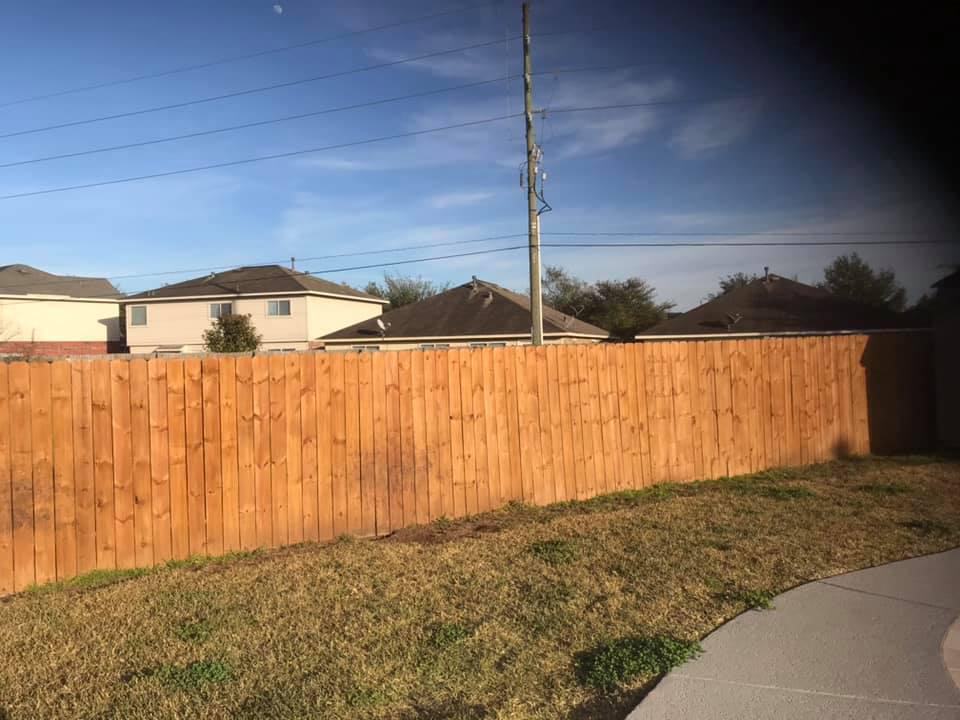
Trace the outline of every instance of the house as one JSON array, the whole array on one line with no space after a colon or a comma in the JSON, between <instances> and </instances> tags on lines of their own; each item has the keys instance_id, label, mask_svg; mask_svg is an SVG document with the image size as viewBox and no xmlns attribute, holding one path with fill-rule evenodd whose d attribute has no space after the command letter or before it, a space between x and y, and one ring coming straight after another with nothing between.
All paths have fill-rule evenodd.
<instances>
[{"instance_id":1,"label":"house","mask_svg":"<svg viewBox=\"0 0 960 720\"><path fill-rule=\"evenodd\" d=\"M469 346L473 347L527 344L531 341L530 301L528 297L507 290L495 284L476 279L420 301L385 313L382 317L368 319L329 333L323 337L324 347L330 350L426 349ZM605 340L610 335L607 331L545 306L543 312L544 340L550 343L593 343Z\"/></svg>"},{"instance_id":2,"label":"house","mask_svg":"<svg viewBox=\"0 0 960 720\"><path fill-rule=\"evenodd\" d=\"M120 321L120 292L105 278L55 275L24 264L0 265L0 355L31 355L52 356L109 353L123 350Z\"/></svg>"},{"instance_id":3,"label":"house","mask_svg":"<svg viewBox=\"0 0 960 720\"><path fill-rule=\"evenodd\" d=\"M203 334L220 315L227 314L250 314L253 325L262 336L263 350L302 350L310 348L312 340L343 327L379 316L386 301L349 287L277 265L242 267L149 290L126 298L125 307L127 341L130 352L172 354L203 351Z\"/></svg>"},{"instance_id":4,"label":"house","mask_svg":"<svg viewBox=\"0 0 960 720\"><path fill-rule=\"evenodd\" d=\"M824 289L808 285L767 272L765 276L721 295L689 311L664 321L637 335L636 340L723 337L880 330L910 327L910 318L888 310L860 304L837 296Z\"/></svg>"}]
</instances>

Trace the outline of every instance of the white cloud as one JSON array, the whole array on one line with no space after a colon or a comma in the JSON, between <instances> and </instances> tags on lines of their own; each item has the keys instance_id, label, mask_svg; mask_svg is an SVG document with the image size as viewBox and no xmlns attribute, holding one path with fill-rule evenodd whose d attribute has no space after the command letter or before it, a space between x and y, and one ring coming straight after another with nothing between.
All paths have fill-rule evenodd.
<instances>
[{"instance_id":1,"label":"white cloud","mask_svg":"<svg viewBox=\"0 0 960 720\"><path fill-rule=\"evenodd\" d=\"M671 142L685 156L696 156L728 146L742 139L756 126L761 110L760 103L754 100L738 99L713 103L691 114L675 133Z\"/></svg>"},{"instance_id":2,"label":"white cloud","mask_svg":"<svg viewBox=\"0 0 960 720\"><path fill-rule=\"evenodd\" d=\"M481 203L493 197L494 192L479 191L475 192L463 192L443 193L434 195L428 198L427 204L434 209L445 209L455 207L460 207L474 205Z\"/></svg>"}]
</instances>

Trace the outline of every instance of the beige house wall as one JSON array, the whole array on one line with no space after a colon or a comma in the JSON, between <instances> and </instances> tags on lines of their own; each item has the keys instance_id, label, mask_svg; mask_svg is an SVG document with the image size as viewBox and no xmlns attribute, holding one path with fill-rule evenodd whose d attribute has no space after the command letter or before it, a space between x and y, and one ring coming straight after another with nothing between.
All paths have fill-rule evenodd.
<instances>
[{"instance_id":1,"label":"beige house wall","mask_svg":"<svg viewBox=\"0 0 960 720\"><path fill-rule=\"evenodd\" d=\"M0 297L0 342L116 342L120 340L119 312L120 304L116 302L40 296L21 295Z\"/></svg>"},{"instance_id":2,"label":"beige house wall","mask_svg":"<svg viewBox=\"0 0 960 720\"><path fill-rule=\"evenodd\" d=\"M349 326L382 315L384 304L370 302L346 301L335 298L320 296L307 296L307 339L316 340L325 335Z\"/></svg>"},{"instance_id":3,"label":"beige house wall","mask_svg":"<svg viewBox=\"0 0 960 720\"><path fill-rule=\"evenodd\" d=\"M380 314L382 306L378 303L318 296L274 295L137 302L126 303L127 343L132 353L147 353L156 351L159 346L183 346L183 352L201 352L203 348L203 332L211 327L210 306L215 303L232 302L234 314L250 314L252 324L262 336L264 350L307 350L310 339ZM291 310L290 316L267 316L268 300L290 300ZM147 307L147 323L142 326L131 325L131 308L140 305ZM314 328L330 328L318 331Z\"/></svg>"},{"instance_id":4,"label":"beige house wall","mask_svg":"<svg viewBox=\"0 0 960 720\"><path fill-rule=\"evenodd\" d=\"M402 350L458 348L476 346L518 346L531 344L530 338L504 338L489 337L485 338L472 338L467 340L443 338L414 341L401 341L391 342L371 340L360 340L343 343L327 343L324 349L328 351L359 351L363 349L376 348L380 350ZM593 344L601 341L600 339L590 338L562 337L547 337L543 339L546 344ZM439 345L448 347L435 347Z\"/></svg>"}]
</instances>

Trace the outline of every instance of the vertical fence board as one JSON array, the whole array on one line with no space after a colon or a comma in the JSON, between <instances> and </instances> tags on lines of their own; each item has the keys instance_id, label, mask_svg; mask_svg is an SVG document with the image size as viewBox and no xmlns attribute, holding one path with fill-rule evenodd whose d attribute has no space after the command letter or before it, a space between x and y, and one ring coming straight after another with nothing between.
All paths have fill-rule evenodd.
<instances>
[{"instance_id":1,"label":"vertical fence board","mask_svg":"<svg viewBox=\"0 0 960 720\"><path fill-rule=\"evenodd\" d=\"M566 481L566 475L564 463L564 451L562 427L562 417L560 401L560 379L557 354L559 349L557 345L550 345L545 347L546 355L546 369L547 401L549 409L550 455L552 463L554 484L554 496L557 502L567 500Z\"/></svg>"},{"instance_id":2,"label":"vertical fence board","mask_svg":"<svg viewBox=\"0 0 960 720\"><path fill-rule=\"evenodd\" d=\"M257 547L270 547L273 543L272 468L271 448L272 444L271 433L272 429L270 395L270 381L269 358L265 356L256 356L251 359L251 370L253 390L252 407L253 422L254 468L255 516Z\"/></svg>"},{"instance_id":3,"label":"vertical fence board","mask_svg":"<svg viewBox=\"0 0 960 720\"><path fill-rule=\"evenodd\" d=\"M316 363L313 354L307 353L299 356L301 385L300 406L300 414L302 449L302 523L304 540L315 542L320 540L318 514L318 436Z\"/></svg>"},{"instance_id":4,"label":"vertical fence board","mask_svg":"<svg viewBox=\"0 0 960 720\"><path fill-rule=\"evenodd\" d=\"M88 572L97 566L96 507L94 481L91 378L91 362L76 360L71 363L72 388L74 471L76 499L77 535L77 572L81 574Z\"/></svg>"},{"instance_id":5,"label":"vertical fence board","mask_svg":"<svg viewBox=\"0 0 960 720\"><path fill-rule=\"evenodd\" d=\"M463 467L465 502L465 512L469 515L475 514L478 509L478 500L476 454L475 417L473 410L472 371L470 359L470 350L462 348L456 351L458 357L462 429L463 439Z\"/></svg>"},{"instance_id":6,"label":"vertical fence board","mask_svg":"<svg viewBox=\"0 0 960 720\"><path fill-rule=\"evenodd\" d=\"M610 366L609 348L602 344L588 348L591 355L595 356L598 376L602 445L603 451L605 488L607 492L620 489L620 461L619 434L616 422L616 391L614 373Z\"/></svg>"},{"instance_id":7,"label":"vertical fence board","mask_svg":"<svg viewBox=\"0 0 960 720\"><path fill-rule=\"evenodd\" d=\"M0 596L14 592L13 498L11 468L11 440L8 365L0 362Z\"/></svg>"},{"instance_id":8,"label":"vertical fence board","mask_svg":"<svg viewBox=\"0 0 960 720\"><path fill-rule=\"evenodd\" d=\"M205 460L203 394L203 376L202 363L199 358L189 358L184 361L185 434L186 440L186 468L187 478L189 554L194 555L207 553L205 506Z\"/></svg>"},{"instance_id":9,"label":"vertical fence board","mask_svg":"<svg viewBox=\"0 0 960 720\"><path fill-rule=\"evenodd\" d=\"M269 377L270 449L270 473L272 528L273 532L272 544L276 546L287 544L289 537L289 528L287 510L288 482L287 477L287 426L285 410L286 398L286 377L285 358L281 355L270 355L268 359Z\"/></svg>"},{"instance_id":10,"label":"vertical fence board","mask_svg":"<svg viewBox=\"0 0 960 720\"><path fill-rule=\"evenodd\" d=\"M637 399L635 392L635 371L629 346L619 343L614 349L616 366L618 394L618 403L621 421L621 444L623 452L624 487L634 489L642 487L642 464L640 450L640 434Z\"/></svg>"},{"instance_id":11,"label":"vertical fence board","mask_svg":"<svg viewBox=\"0 0 960 720\"><path fill-rule=\"evenodd\" d=\"M465 472L464 467L464 430L463 413L461 401L461 384L459 354L455 349L445 353L447 362L450 410L449 414L450 422L452 472L453 510L452 517L462 517L467 514L466 507Z\"/></svg>"},{"instance_id":12,"label":"vertical fence board","mask_svg":"<svg viewBox=\"0 0 960 720\"><path fill-rule=\"evenodd\" d=\"M649 485L652 481L650 419L650 409L648 403L646 349L646 345L634 345L629 349L632 356L633 381L635 385L634 393L637 402L639 439L641 444L639 448L642 474L642 485Z\"/></svg>"},{"instance_id":13,"label":"vertical fence board","mask_svg":"<svg viewBox=\"0 0 960 720\"><path fill-rule=\"evenodd\" d=\"M588 348L579 344L576 348L576 355L578 375L578 392L581 426L581 432L584 450L585 482L581 498L591 497L597 493L602 476L602 460L600 464L600 472L598 475L598 462L599 456L602 452L602 441L599 447L595 445L596 425L594 413L596 409L596 397L593 393L589 380L591 370L587 353Z\"/></svg>"},{"instance_id":14,"label":"vertical fence board","mask_svg":"<svg viewBox=\"0 0 960 720\"><path fill-rule=\"evenodd\" d=\"M718 439L716 394L715 389L715 367L713 355L707 342L698 340L695 348L698 398L697 406L699 414L698 424L703 470L703 476L707 478L716 478L722 476L726 470L721 468Z\"/></svg>"},{"instance_id":15,"label":"vertical fence board","mask_svg":"<svg viewBox=\"0 0 960 720\"><path fill-rule=\"evenodd\" d=\"M437 425L439 441L438 450L440 515L446 517L453 517L453 475L450 415L450 389L447 358L448 352L437 352L434 359L436 383L435 394Z\"/></svg>"},{"instance_id":16,"label":"vertical fence board","mask_svg":"<svg viewBox=\"0 0 960 720\"><path fill-rule=\"evenodd\" d=\"M372 357L370 353L361 353L358 358L359 420L360 485L361 495L361 515L359 533L363 535L374 535L376 531L374 492L376 479L375 446L373 435L373 378Z\"/></svg>"},{"instance_id":17,"label":"vertical fence board","mask_svg":"<svg viewBox=\"0 0 960 720\"><path fill-rule=\"evenodd\" d=\"M523 501L523 461L522 457L520 408L521 400L517 385L518 371L518 349L514 347L508 347L498 352L498 356L502 357L503 365L504 400L506 416L507 437L509 442L509 461L510 469L509 496L511 501Z\"/></svg>"},{"instance_id":18,"label":"vertical fence board","mask_svg":"<svg viewBox=\"0 0 960 720\"><path fill-rule=\"evenodd\" d=\"M399 351L397 360L398 368L400 433L400 484L396 489L400 491L399 503L402 514L402 526L416 524L416 467L413 408L412 351Z\"/></svg>"},{"instance_id":19,"label":"vertical fence board","mask_svg":"<svg viewBox=\"0 0 960 720\"><path fill-rule=\"evenodd\" d=\"M491 508L490 478L488 461L486 408L485 403L483 364L482 349L468 351L470 363L472 404L474 423L474 442L478 511L483 513Z\"/></svg>"},{"instance_id":20,"label":"vertical fence board","mask_svg":"<svg viewBox=\"0 0 960 720\"><path fill-rule=\"evenodd\" d=\"M734 435L731 362L730 351L733 343L726 341L718 341L712 345L714 364L714 388L717 413L717 423L719 454L719 467L722 474L728 476L733 474L736 463L734 459Z\"/></svg>"},{"instance_id":21,"label":"vertical fence board","mask_svg":"<svg viewBox=\"0 0 960 720\"><path fill-rule=\"evenodd\" d=\"M589 407L590 431L592 435L593 456L595 469L594 484L591 494L600 494L613 489L608 459L606 457L606 450L603 431L603 399L600 381L601 365L600 361L602 348L590 347L584 347L587 365L587 383L588 387L587 402Z\"/></svg>"},{"instance_id":22,"label":"vertical fence board","mask_svg":"<svg viewBox=\"0 0 960 720\"><path fill-rule=\"evenodd\" d=\"M765 372L768 373L770 402L770 445L768 459L771 466L782 466L786 464L785 443L786 439L785 418L785 398L783 378L783 338L771 338L766 358Z\"/></svg>"},{"instance_id":23,"label":"vertical fence board","mask_svg":"<svg viewBox=\"0 0 960 720\"><path fill-rule=\"evenodd\" d=\"M187 470L187 446L185 416L186 405L184 391L184 364L182 360L173 359L165 362L166 383L167 399L166 397L168 452L170 549L171 557L181 559L188 557L190 552Z\"/></svg>"},{"instance_id":24,"label":"vertical fence board","mask_svg":"<svg viewBox=\"0 0 960 720\"><path fill-rule=\"evenodd\" d=\"M424 383L424 422L426 449L428 506L427 511L429 521L435 520L443 514L440 486L440 456L439 423L441 415L438 409L436 366L436 352L431 350L423 351Z\"/></svg>"},{"instance_id":25,"label":"vertical fence board","mask_svg":"<svg viewBox=\"0 0 960 720\"><path fill-rule=\"evenodd\" d=\"M389 352L386 357L385 367L386 381L387 464L388 472L388 494L389 526L393 530L403 527L403 470L401 438L400 396L399 353Z\"/></svg>"},{"instance_id":26,"label":"vertical fence board","mask_svg":"<svg viewBox=\"0 0 960 720\"><path fill-rule=\"evenodd\" d=\"M411 352L412 417L414 461L415 515L417 524L424 524L430 521L430 489L428 463L428 446L426 420L426 385L423 351Z\"/></svg>"},{"instance_id":27,"label":"vertical fence board","mask_svg":"<svg viewBox=\"0 0 960 720\"><path fill-rule=\"evenodd\" d=\"M760 415L760 424L763 434L763 442L761 468L773 467L777 465L773 421L770 364L771 348L776 339L771 338L761 338L759 342L758 363L757 368L758 396L757 403Z\"/></svg>"},{"instance_id":28,"label":"vertical fence board","mask_svg":"<svg viewBox=\"0 0 960 720\"><path fill-rule=\"evenodd\" d=\"M301 414L300 405L301 399L300 360L297 354L290 353L282 355L284 362L284 389L283 412L285 424L286 496L286 513L287 543L294 544L302 542L304 537L303 526L302 442L301 433Z\"/></svg>"},{"instance_id":29,"label":"vertical fence board","mask_svg":"<svg viewBox=\"0 0 960 720\"><path fill-rule=\"evenodd\" d=\"M701 387L701 375L699 364L698 347L701 343L693 341L686 343L687 357L687 384L691 417L690 423L692 455L693 479L703 479L709 474L709 461L705 461L703 443L703 426L707 421L709 413L708 408L702 406L704 392Z\"/></svg>"},{"instance_id":30,"label":"vertical fence board","mask_svg":"<svg viewBox=\"0 0 960 720\"><path fill-rule=\"evenodd\" d=\"M112 360L110 366L111 421L113 456L115 542L117 567L122 569L135 567L135 545L132 473L132 456L130 414L129 362L121 360Z\"/></svg>"},{"instance_id":31,"label":"vertical fence board","mask_svg":"<svg viewBox=\"0 0 960 720\"><path fill-rule=\"evenodd\" d=\"M345 419L345 470L347 511L346 515L347 533L362 534L363 529L360 463L360 397L359 380L360 354L350 353L344 359L344 396Z\"/></svg>"},{"instance_id":32,"label":"vertical fence board","mask_svg":"<svg viewBox=\"0 0 960 720\"><path fill-rule=\"evenodd\" d=\"M174 365L171 361L153 359L148 362L148 420L150 440L151 518L154 562L165 562L174 557L172 507L174 490L171 479L171 433L174 427L169 406L168 373Z\"/></svg>"},{"instance_id":33,"label":"vertical fence board","mask_svg":"<svg viewBox=\"0 0 960 720\"><path fill-rule=\"evenodd\" d=\"M569 346L553 346L556 354L557 370L555 381L559 414L562 473L563 497L567 500L574 500L578 498L577 487L577 465L575 459L573 405L571 398L571 384L570 371L568 363L570 355Z\"/></svg>"},{"instance_id":34,"label":"vertical fence board","mask_svg":"<svg viewBox=\"0 0 960 720\"><path fill-rule=\"evenodd\" d=\"M31 381L29 364L15 361L8 366L10 447L12 484L12 523L14 591L22 591L36 582L32 444L31 421ZM112 471L110 477L110 507L112 511ZM109 378L107 374L106 394L109 399ZM109 410L106 415L109 434ZM112 537L112 533L105 533L105 537ZM112 512L109 518L112 524Z\"/></svg>"},{"instance_id":35,"label":"vertical fence board","mask_svg":"<svg viewBox=\"0 0 960 720\"><path fill-rule=\"evenodd\" d=\"M375 532L379 535L390 533L388 475L388 459L386 405L386 373L384 353L377 352L372 354L372 383L373 403L372 407L373 419L374 473Z\"/></svg>"},{"instance_id":36,"label":"vertical fence board","mask_svg":"<svg viewBox=\"0 0 960 720\"><path fill-rule=\"evenodd\" d=\"M692 344L688 342L673 343L672 354L673 412L676 437L676 450L674 480L689 481L696 477L695 472L694 420L692 406L689 350Z\"/></svg>"},{"instance_id":37,"label":"vertical fence board","mask_svg":"<svg viewBox=\"0 0 960 720\"><path fill-rule=\"evenodd\" d=\"M549 391L550 378L548 377L547 358L547 349L544 345L532 349L532 355L528 355L528 359L532 359L534 372L528 376L534 384L538 413L540 460L540 472L537 484L540 490L539 498L535 493L538 505L556 502L556 472L554 460L553 438L551 431L552 424Z\"/></svg>"},{"instance_id":38,"label":"vertical fence board","mask_svg":"<svg viewBox=\"0 0 960 720\"><path fill-rule=\"evenodd\" d=\"M574 458L573 499L582 499L586 496L587 478L587 458L580 392L581 385L577 347L572 346L565 349L567 373L568 377L567 390L569 396L570 410L570 431Z\"/></svg>"},{"instance_id":39,"label":"vertical fence board","mask_svg":"<svg viewBox=\"0 0 960 720\"><path fill-rule=\"evenodd\" d=\"M545 504L547 500L544 479L543 453L540 420L539 396L537 390L538 375L535 347L521 347L520 352L523 364L518 375L518 389L521 381L525 395L524 408L524 425L521 431L522 446L521 453L525 456L529 455L530 461L529 468L524 467L524 498L526 502Z\"/></svg>"},{"instance_id":40,"label":"vertical fence board","mask_svg":"<svg viewBox=\"0 0 960 720\"><path fill-rule=\"evenodd\" d=\"M132 459L132 482L134 509L135 563L137 567L151 567L154 563L154 513L152 491L152 473L154 469L151 464L152 428L149 403L151 392L147 361L142 358L135 358L129 362L130 390L130 412ZM159 426L166 428L165 414ZM157 471L166 471L158 465Z\"/></svg>"},{"instance_id":41,"label":"vertical fence board","mask_svg":"<svg viewBox=\"0 0 960 720\"><path fill-rule=\"evenodd\" d=\"M348 532L347 429L345 388L346 366L345 355L337 353L331 357L331 373L330 380L331 392L332 448L332 486L333 532L334 538Z\"/></svg>"},{"instance_id":42,"label":"vertical fence board","mask_svg":"<svg viewBox=\"0 0 960 720\"><path fill-rule=\"evenodd\" d=\"M51 428L51 370L48 362L30 363L30 371L33 495L36 583L45 583L56 579L56 564L53 459L53 450Z\"/></svg>"},{"instance_id":43,"label":"vertical fence board","mask_svg":"<svg viewBox=\"0 0 960 720\"><path fill-rule=\"evenodd\" d=\"M206 553L213 555L222 554L224 546L223 498L221 444L220 381L220 365L218 357L206 357L201 361L202 373L201 389L202 393L204 468L204 501L206 544Z\"/></svg>"},{"instance_id":44,"label":"vertical fence board","mask_svg":"<svg viewBox=\"0 0 960 720\"><path fill-rule=\"evenodd\" d=\"M238 450L237 433L238 424L236 390L236 357L221 357L218 362L219 381L220 445L221 469L223 548L225 552L234 552L240 549L239 520Z\"/></svg>"},{"instance_id":45,"label":"vertical fence board","mask_svg":"<svg viewBox=\"0 0 960 720\"><path fill-rule=\"evenodd\" d=\"M320 540L328 540L334 538L333 499L333 419L331 373L331 358L318 353L314 359L317 382L317 454L318 458L317 505L319 533Z\"/></svg>"},{"instance_id":46,"label":"vertical fence board","mask_svg":"<svg viewBox=\"0 0 960 720\"><path fill-rule=\"evenodd\" d=\"M796 338L786 338L782 340L783 361L784 415L786 438L786 457L782 459L788 465L795 466L801 463L801 438L799 420L798 400L795 396L793 379L794 373L794 360L796 352L797 342Z\"/></svg>"},{"instance_id":47,"label":"vertical fence board","mask_svg":"<svg viewBox=\"0 0 960 720\"><path fill-rule=\"evenodd\" d=\"M245 551L253 550L258 546L256 500L256 446L254 434L254 401L253 358L248 356L236 358L236 393L238 466L237 475L240 548ZM311 360L310 356L304 356L305 360Z\"/></svg>"},{"instance_id":48,"label":"vertical fence board","mask_svg":"<svg viewBox=\"0 0 960 720\"><path fill-rule=\"evenodd\" d=\"M666 420L663 352L667 342L644 343L643 348L645 358L646 380L646 391L649 419L649 435L651 463L651 483L670 481L669 439L666 430Z\"/></svg>"},{"instance_id":49,"label":"vertical fence board","mask_svg":"<svg viewBox=\"0 0 960 720\"><path fill-rule=\"evenodd\" d=\"M53 440L55 559L57 579L73 578L77 573L77 545L76 492L74 472L73 409L71 363L64 361L58 361L51 364L51 428ZM10 537L4 531L10 524L9 497L9 457L8 436L0 440L0 595L4 591L4 537ZM5 375L0 375L0 437L9 431L7 427L10 418L3 416L7 409L5 400L6 388L2 386Z\"/></svg>"},{"instance_id":50,"label":"vertical fence board","mask_svg":"<svg viewBox=\"0 0 960 720\"><path fill-rule=\"evenodd\" d=\"M494 508L500 507L509 501L509 466L507 441L506 416L503 388L502 362L503 354L499 349L485 348L482 355L485 391L485 411L487 426L488 469L491 479L491 503Z\"/></svg>"}]
</instances>

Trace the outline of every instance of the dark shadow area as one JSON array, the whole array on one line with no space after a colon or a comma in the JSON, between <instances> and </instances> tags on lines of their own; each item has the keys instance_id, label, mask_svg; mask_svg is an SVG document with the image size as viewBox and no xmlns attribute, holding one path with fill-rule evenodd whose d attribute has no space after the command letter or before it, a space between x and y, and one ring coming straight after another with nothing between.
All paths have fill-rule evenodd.
<instances>
[{"instance_id":1,"label":"dark shadow area","mask_svg":"<svg viewBox=\"0 0 960 720\"><path fill-rule=\"evenodd\" d=\"M949 314L943 313L936 323L935 344L935 360L938 438L941 447L960 451L960 366L960 304Z\"/></svg>"},{"instance_id":2,"label":"dark shadow area","mask_svg":"<svg viewBox=\"0 0 960 720\"><path fill-rule=\"evenodd\" d=\"M599 693L577 706L568 716L570 720L612 720L626 717L656 686L665 675L660 675L639 688L627 691L619 691L612 693Z\"/></svg>"},{"instance_id":3,"label":"dark shadow area","mask_svg":"<svg viewBox=\"0 0 960 720\"><path fill-rule=\"evenodd\" d=\"M849 459L852 455L852 449L849 441L847 438L843 438L836 443L835 443L832 449L833 455L834 458L844 460Z\"/></svg>"},{"instance_id":4,"label":"dark shadow area","mask_svg":"<svg viewBox=\"0 0 960 720\"><path fill-rule=\"evenodd\" d=\"M936 417L936 388L934 368L934 335L928 332L879 334L869 336L862 356L859 360L866 372L867 412L871 453L881 455L930 451L937 446Z\"/></svg>"}]
</instances>

